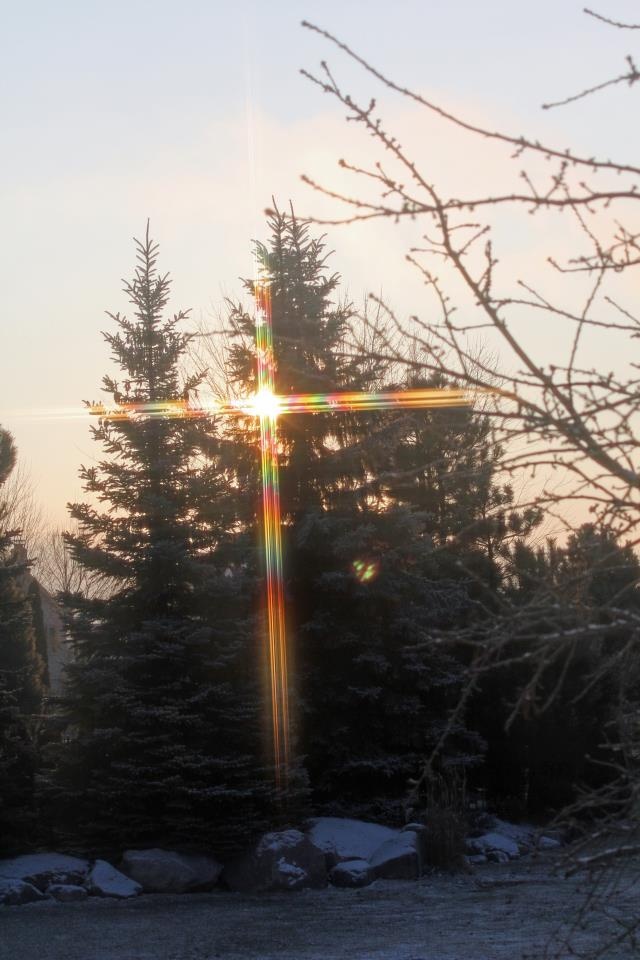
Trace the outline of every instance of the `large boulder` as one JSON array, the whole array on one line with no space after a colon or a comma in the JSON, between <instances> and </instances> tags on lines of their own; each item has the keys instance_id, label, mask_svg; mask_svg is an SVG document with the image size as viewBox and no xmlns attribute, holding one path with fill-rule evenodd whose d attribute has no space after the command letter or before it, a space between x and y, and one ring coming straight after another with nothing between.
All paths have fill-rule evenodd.
<instances>
[{"instance_id":1,"label":"large boulder","mask_svg":"<svg viewBox=\"0 0 640 960\"><path fill-rule=\"evenodd\" d=\"M222 865L212 857L202 854L181 853L154 848L146 850L127 850L123 855L121 865L122 872L141 886L144 892L170 893L183 893L189 891L211 889L216 883L222 871Z\"/></svg>"},{"instance_id":2,"label":"large boulder","mask_svg":"<svg viewBox=\"0 0 640 960\"><path fill-rule=\"evenodd\" d=\"M91 893L100 896L125 899L137 896L142 892L142 886L119 871L106 861L97 859L87 879L87 885Z\"/></svg>"},{"instance_id":3,"label":"large boulder","mask_svg":"<svg viewBox=\"0 0 640 960\"><path fill-rule=\"evenodd\" d=\"M421 875L422 867L419 849L419 835L413 831L405 831L387 840L374 851L369 861L374 876L379 878L411 880L416 879Z\"/></svg>"},{"instance_id":4,"label":"large boulder","mask_svg":"<svg viewBox=\"0 0 640 960\"><path fill-rule=\"evenodd\" d=\"M66 884L52 884L47 889L47 895L52 898L60 902L65 902L84 901L88 896L88 892L86 888L82 886Z\"/></svg>"},{"instance_id":5,"label":"large boulder","mask_svg":"<svg viewBox=\"0 0 640 960\"><path fill-rule=\"evenodd\" d=\"M5 905L19 905L46 899L45 894L40 891L37 887L18 878L4 878L0 877L0 904Z\"/></svg>"},{"instance_id":6,"label":"large boulder","mask_svg":"<svg viewBox=\"0 0 640 960\"><path fill-rule=\"evenodd\" d=\"M18 856L14 858L0 861L0 878L19 879L33 885L43 892L53 884L73 885L82 886L89 871L89 862L84 859L57 853L38 853Z\"/></svg>"},{"instance_id":7,"label":"large boulder","mask_svg":"<svg viewBox=\"0 0 640 960\"><path fill-rule=\"evenodd\" d=\"M310 842L325 855L328 870L341 862L353 860L368 860L383 843L397 836L399 831L374 823L344 818L322 817L310 820L308 834Z\"/></svg>"},{"instance_id":8,"label":"large boulder","mask_svg":"<svg viewBox=\"0 0 640 960\"><path fill-rule=\"evenodd\" d=\"M228 864L222 875L222 881L230 890L238 892L260 892L309 888L321 888L327 885L326 868L324 854L300 831L291 829L266 834L258 842L253 850Z\"/></svg>"},{"instance_id":9,"label":"large boulder","mask_svg":"<svg viewBox=\"0 0 640 960\"><path fill-rule=\"evenodd\" d=\"M370 884L374 878L370 865L366 860L358 859L340 862L332 868L329 874L329 879L332 884L337 887L345 887L358 888L366 886Z\"/></svg>"}]
</instances>

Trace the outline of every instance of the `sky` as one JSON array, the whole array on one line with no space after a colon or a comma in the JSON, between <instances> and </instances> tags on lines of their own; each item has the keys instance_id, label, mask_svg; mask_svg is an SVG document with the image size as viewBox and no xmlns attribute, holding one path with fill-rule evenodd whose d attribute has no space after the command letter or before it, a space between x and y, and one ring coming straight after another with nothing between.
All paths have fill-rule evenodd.
<instances>
[{"instance_id":1,"label":"sky","mask_svg":"<svg viewBox=\"0 0 640 960\"><path fill-rule=\"evenodd\" d=\"M353 94L378 97L381 115L438 178L472 190L499 174L508 159L439 126L402 98L390 96L322 39L299 25L304 18L334 33L390 77L466 117L511 132L633 162L640 146L635 94L621 86L558 111L542 111L540 105L621 73L634 36L599 24L582 13L583 0L538 0L537 4L498 0L397 0L393 4L369 0L271 0L223 0L114 0L110 2L2 0L0 202L0 424L10 429L46 517L52 524L65 525L67 502L82 497L77 468L101 457L85 417L53 417L55 410L82 411L82 401L99 399L102 376L113 371L102 331L114 329L105 311L127 311L120 278L131 276L134 260L133 237L143 235L147 218L161 247L160 266L173 276L172 309L191 307L193 320L217 325L227 297L241 296L241 277L252 276L251 239L267 239L264 211L274 197L280 208L292 203L299 216L330 217L332 208L299 179L304 172L330 185L346 185L338 158L366 160L371 147L337 105L300 74L301 67L314 72L325 58ZM372 227L327 227L327 242L347 293L359 303L369 291L381 292L403 316L420 311L424 291L403 256L420 238L419 225L378 224ZM505 262L513 271L531 270L543 285L548 236L543 227L502 222ZM543 355L552 357L559 348L554 330L526 331ZM598 9L619 20L634 20L636 2L609 0ZM618 346L599 343L599 357L614 366Z\"/></svg>"}]
</instances>

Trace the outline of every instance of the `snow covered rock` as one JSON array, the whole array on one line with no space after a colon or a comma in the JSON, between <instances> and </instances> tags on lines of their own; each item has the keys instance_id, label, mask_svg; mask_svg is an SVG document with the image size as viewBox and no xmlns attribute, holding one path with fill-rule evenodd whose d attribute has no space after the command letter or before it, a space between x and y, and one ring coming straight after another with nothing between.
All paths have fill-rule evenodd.
<instances>
[{"instance_id":1,"label":"snow covered rock","mask_svg":"<svg viewBox=\"0 0 640 960\"><path fill-rule=\"evenodd\" d=\"M476 838L467 839L467 847L473 853L486 855L491 860L490 854L495 853L500 853L505 855L507 859L516 859L520 856L520 852L518 844L515 840L500 833L494 832L490 832ZM496 862L503 862L501 859Z\"/></svg>"},{"instance_id":2,"label":"snow covered rock","mask_svg":"<svg viewBox=\"0 0 640 960\"><path fill-rule=\"evenodd\" d=\"M310 827L308 834L310 842L324 854L329 869L341 862L359 859L368 860L383 843L399 835L399 831L373 823L351 819L328 817L322 817L309 820Z\"/></svg>"},{"instance_id":3,"label":"snow covered rock","mask_svg":"<svg viewBox=\"0 0 640 960\"><path fill-rule=\"evenodd\" d=\"M529 853L533 850L536 844L537 829L532 825L528 824L515 824L493 817L491 827L488 832L497 833L514 841L518 846L521 855Z\"/></svg>"},{"instance_id":4,"label":"snow covered rock","mask_svg":"<svg viewBox=\"0 0 640 960\"><path fill-rule=\"evenodd\" d=\"M88 896L88 892L86 888L82 886L67 884L52 884L47 889L47 895L60 902L69 902L85 900Z\"/></svg>"},{"instance_id":5,"label":"snow covered rock","mask_svg":"<svg viewBox=\"0 0 640 960\"><path fill-rule=\"evenodd\" d=\"M465 857L466 862L471 865L480 865L488 862L486 856L482 854L472 854Z\"/></svg>"},{"instance_id":6,"label":"snow covered rock","mask_svg":"<svg viewBox=\"0 0 640 960\"><path fill-rule=\"evenodd\" d=\"M551 837L545 836L540 836L537 842L538 849L545 850L560 848L561 844L559 840Z\"/></svg>"},{"instance_id":7,"label":"snow covered rock","mask_svg":"<svg viewBox=\"0 0 640 960\"><path fill-rule=\"evenodd\" d=\"M342 861L332 868L329 874L329 879L332 884L337 887L350 887L357 888L369 885L374 878L368 861L360 859L353 859L355 860Z\"/></svg>"},{"instance_id":8,"label":"snow covered rock","mask_svg":"<svg viewBox=\"0 0 640 960\"><path fill-rule=\"evenodd\" d=\"M19 905L27 903L46 899L45 895L37 888L33 885L18 878L6 878L0 877L0 904L5 905Z\"/></svg>"},{"instance_id":9,"label":"snow covered rock","mask_svg":"<svg viewBox=\"0 0 640 960\"><path fill-rule=\"evenodd\" d=\"M124 899L138 896L142 891L142 886L119 871L106 861L98 859L95 863L89 875L87 884L91 893L100 896Z\"/></svg>"},{"instance_id":10,"label":"snow covered rock","mask_svg":"<svg viewBox=\"0 0 640 960\"><path fill-rule=\"evenodd\" d=\"M500 863L500 864L509 862L510 858L508 854L502 850L496 849L487 850L486 858L489 862Z\"/></svg>"},{"instance_id":11,"label":"snow covered rock","mask_svg":"<svg viewBox=\"0 0 640 960\"><path fill-rule=\"evenodd\" d=\"M238 892L256 892L324 887L327 883L324 854L300 831L291 829L265 834L258 842L253 850L228 864L222 873L222 881L230 890Z\"/></svg>"},{"instance_id":12,"label":"snow covered rock","mask_svg":"<svg viewBox=\"0 0 640 960\"><path fill-rule=\"evenodd\" d=\"M52 884L68 884L82 886L89 870L89 862L84 859L57 853L39 853L23 855L10 859L0 861L0 878L19 879L31 884L43 892Z\"/></svg>"},{"instance_id":13,"label":"snow covered rock","mask_svg":"<svg viewBox=\"0 0 640 960\"><path fill-rule=\"evenodd\" d=\"M389 879L415 879L420 876L422 866L418 846L418 834L412 831L400 833L387 840L377 848L371 856L369 861L374 876Z\"/></svg>"},{"instance_id":14,"label":"snow covered rock","mask_svg":"<svg viewBox=\"0 0 640 960\"><path fill-rule=\"evenodd\" d=\"M121 867L126 876L137 882L145 892L178 893L214 887L222 870L222 865L212 857L201 854L188 854L154 848L145 850L129 850L124 852Z\"/></svg>"},{"instance_id":15,"label":"snow covered rock","mask_svg":"<svg viewBox=\"0 0 640 960\"><path fill-rule=\"evenodd\" d=\"M427 825L419 823L409 823L402 828L401 833L413 833L416 838L416 846L418 853L420 869L420 873L422 873L428 861L429 831Z\"/></svg>"}]
</instances>

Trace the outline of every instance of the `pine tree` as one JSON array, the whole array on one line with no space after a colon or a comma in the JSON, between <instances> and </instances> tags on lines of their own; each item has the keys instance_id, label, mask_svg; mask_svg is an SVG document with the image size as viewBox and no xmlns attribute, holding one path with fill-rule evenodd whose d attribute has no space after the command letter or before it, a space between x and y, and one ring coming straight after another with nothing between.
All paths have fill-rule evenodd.
<instances>
[{"instance_id":1,"label":"pine tree","mask_svg":"<svg viewBox=\"0 0 640 960\"><path fill-rule=\"evenodd\" d=\"M606 664L621 665L620 654L629 641L629 625L611 623L621 616L611 611L637 610L640 597L637 586L640 575L640 565L630 546L620 546L612 532L586 523L571 535L563 547L551 540L535 549L518 540L510 548L509 582L504 593L516 610L510 640L502 656L511 663L483 681L481 691L474 703L474 721L489 744L483 776L493 801L509 804L507 812L532 815L546 814L575 800L578 784L599 787L612 778L616 754L606 748L607 741L615 741L622 678L619 669L604 669ZM537 669L533 683L530 663L535 657L538 638L556 635L544 667ZM528 693L518 713L511 719L514 703L524 688Z\"/></svg>"},{"instance_id":2,"label":"pine tree","mask_svg":"<svg viewBox=\"0 0 640 960\"><path fill-rule=\"evenodd\" d=\"M461 666L436 643L436 634L466 614L470 602L459 572L456 579L440 574L432 538L424 535L427 524L437 530L439 520L427 516L424 502L394 500L379 474L399 468L393 445L408 417L337 413L285 415L278 422L287 596L297 678L299 741L309 771L316 809L399 819L409 777L417 774L424 756L439 741L461 677ZM269 220L271 243L255 246L259 270L270 277L276 392L280 394L380 389L389 373L365 355L350 357L343 344L354 307L338 300L339 276L329 273L323 240L311 238L308 224L275 210ZM257 526L259 469L256 440L248 449L242 442L255 426L248 422L237 425L235 454L231 462L244 498L238 512L245 530ZM230 316L232 336L230 377L248 393L255 389L254 325L251 313L233 304ZM470 736L458 724L449 738L449 757L469 754ZM244 282L252 294L253 281Z\"/></svg>"},{"instance_id":3,"label":"pine tree","mask_svg":"<svg viewBox=\"0 0 640 960\"><path fill-rule=\"evenodd\" d=\"M19 532L8 528L6 507L1 498L2 488L15 464L15 450L11 436L7 431L0 429L0 853L8 853L23 848L34 841L36 828L35 780L38 763L32 718L39 711L43 690L43 663L36 650L36 639L31 616L31 604L25 581L28 564L21 560L17 544Z\"/></svg>"},{"instance_id":4,"label":"pine tree","mask_svg":"<svg viewBox=\"0 0 640 960\"><path fill-rule=\"evenodd\" d=\"M269 772L260 756L261 703L253 670L255 625L245 600L247 588L242 566L230 572L223 507L224 482L212 425L203 421L141 414L120 420L100 419L92 434L106 452L99 465L81 469L85 489L100 506L80 502L69 506L81 532L65 537L73 556L90 577L109 582L110 590L90 597L79 594L65 596L75 657L68 676L67 718L75 737L61 748L53 783L65 835L93 850L113 851L129 845L212 845L220 852L234 848L262 827L271 792ZM117 331L104 334L124 379L122 384L107 375L102 383L115 404L149 404L186 398L199 382L197 375L181 383L179 368L190 336L179 329L186 312L164 318L171 281L157 271L158 246L150 239L148 228L144 242L138 242L135 276L124 288L134 310L134 318L109 313Z\"/></svg>"}]
</instances>

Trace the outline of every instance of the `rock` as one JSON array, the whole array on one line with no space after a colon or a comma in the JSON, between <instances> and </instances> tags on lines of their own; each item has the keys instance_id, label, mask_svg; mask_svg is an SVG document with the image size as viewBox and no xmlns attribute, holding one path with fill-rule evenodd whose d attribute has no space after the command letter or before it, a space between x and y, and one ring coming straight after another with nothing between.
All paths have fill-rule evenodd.
<instances>
[{"instance_id":1,"label":"rock","mask_svg":"<svg viewBox=\"0 0 640 960\"><path fill-rule=\"evenodd\" d=\"M385 841L372 855L369 862L374 876L390 879L415 879L421 874L422 866L420 859L418 847L418 835L413 832L405 832Z\"/></svg>"},{"instance_id":2,"label":"rock","mask_svg":"<svg viewBox=\"0 0 640 960\"><path fill-rule=\"evenodd\" d=\"M311 820L308 835L310 842L325 855L328 870L340 862L358 859L368 860L384 842L399 835L399 831L370 822L342 818L322 817Z\"/></svg>"},{"instance_id":3,"label":"rock","mask_svg":"<svg viewBox=\"0 0 640 960\"><path fill-rule=\"evenodd\" d=\"M478 837L467 840L467 848L473 853L483 854L488 856L489 852L496 851L500 852L506 855L507 859L517 859L520 854L518 843L515 840L496 832L491 832Z\"/></svg>"},{"instance_id":4,"label":"rock","mask_svg":"<svg viewBox=\"0 0 640 960\"><path fill-rule=\"evenodd\" d=\"M479 865L483 864L487 862L487 856L480 854L472 854L465 857L466 862L471 865Z\"/></svg>"},{"instance_id":5,"label":"rock","mask_svg":"<svg viewBox=\"0 0 640 960\"><path fill-rule=\"evenodd\" d=\"M427 825L419 823L411 823L406 825L402 828L401 833L413 833L416 838L416 846L419 858L420 874L424 871L425 867L428 862L429 842L429 830Z\"/></svg>"},{"instance_id":6,"label":"rock","mask_svg":"<svg viewBox=\"0 0 640 960\"><path fill-rule=\"evenodd\" d=\"M96 860L88 878L87 884L92 894L100 896L124 899L137 896L143 891L140 884L126 876L104 860Z\"/></svg>"},{"instance_id":7,"label":"rock","mask_svg":"<svg viewBox=\"0 0 640 960\"><path fill-rule=\"evenodd\" d=\"M533 825L527 824L514 824L494 817L492 826L490 830L484 832L495 832L516 842L518 846L520 855L526 854L532 851L535 846L537 831Z\"/></svg>"},{"instance_id":8,"label":"rock","mask_svg":"<svg viewBox=\"0 0 640 960\"><path fill-rule=\"evenodd\" d=\"M561 844L559 840L546 836L540 836L537 842L538 849L545 850L560 848Z\"/></svg>"},{"instance_id":9,"label":"rock","mask_svg":"<svg viewBox=\"0 0 640 960\"><path fill-rule=\"evenodd\" d=\"M23 855L10 859L0 861L0 877L22 880L33 885L43 892L52 884L68 884L82 886L89 870L89 862L83 859L58 853L40 853Z\"/></svg>"},{"instance_id":10,"label":"rock","mask_svg":"<svg viewBox=\"0 0 640 960\"><path fill-rule=\"evenodd\" d=\"M256 892L326 887L327 881L324 854L300 831L292 829L267 834L262 837L253 850L228 864L222 873L222 881L230 890L238 892Z\"/></svg>"},{"instance_id":11,"label":"rock","mask_svg":"<svg viewBox=\"0 0 640 960\"><path fill-rule=\"evenodd\" d=\"M33 885L18 878L4 878L0 877L0 904L5 905L19 905L46 899L45 895L37 888Z\"/></svg>"},{"instance_id":12,"label":"rock","mask_svg":"<svg viewBox=\"0 0 640 960\"><path fill-rule=\"evenodd\" d=\"M89 896L86 887L68 884L52 884L47 889L47 895L60 902L69 902L85 900Z\"/></svg>"},{"instance_id":13,"label":"rock","mask_svg":"<svg viewBox=\"0 0 640 960\"><path fill-rule=\"evenodd\" d=\"M486 855L486 859L490 862L501 863L505 863L509 862L510 857L507 853L501 850L496 849L492 849L487 851Z\"/></svg>"},{"instance_id":14,"label":"rock","mask_svg":"<svg viewBox=\"0 0 640 960\"><path fill-rule=\"evenodd\" d=\"M355 888L362 887L369 885L374 878L368 861L359 859L340 862L330 870L329 879L332 884L337 887L351 887Z\"/></svg>"},{"instance_id":15,"label":"rock","mask_svg":"<svg viewBox=\"0 0 640 960\"><path fill-rule=\"evenodd\" d=\"M210 889L215 885L222 871L222 865L212 857L202 854L191 854L157 849L129 850L123 854L121 866L123 873L138 883L145 892L174 893L183 893L188 891Z\"/></svg>"}]
</instances>

